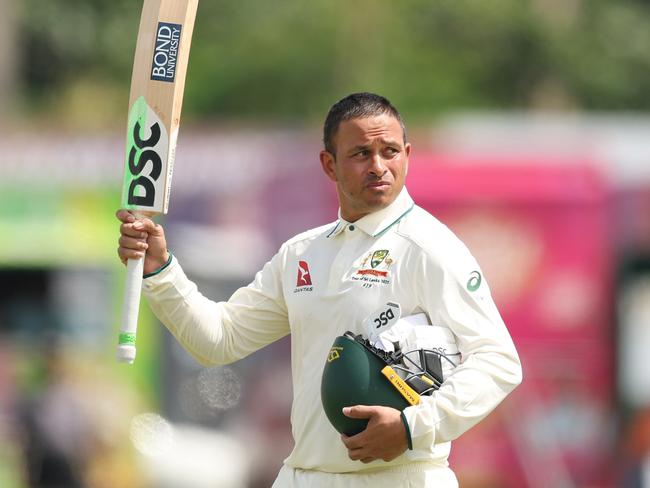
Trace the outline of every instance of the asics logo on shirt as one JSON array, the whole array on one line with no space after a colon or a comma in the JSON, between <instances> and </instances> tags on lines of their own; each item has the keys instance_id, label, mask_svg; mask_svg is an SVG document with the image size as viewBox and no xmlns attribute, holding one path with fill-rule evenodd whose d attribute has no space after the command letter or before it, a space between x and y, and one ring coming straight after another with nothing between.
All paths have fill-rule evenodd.
<instances>
[{"instance_id":1,"label":"asics logo on shirt","mask_svg":"<svg viewBox=\"0 0 650 488\"><path fill-rule=\"evenodd\" d=\"M470 275L470 277L467 282L466 288L471 292L477 291L480 286L481 286L482 278L481 274L477 271L473 271Z\"/></svg>"}]
</instances>

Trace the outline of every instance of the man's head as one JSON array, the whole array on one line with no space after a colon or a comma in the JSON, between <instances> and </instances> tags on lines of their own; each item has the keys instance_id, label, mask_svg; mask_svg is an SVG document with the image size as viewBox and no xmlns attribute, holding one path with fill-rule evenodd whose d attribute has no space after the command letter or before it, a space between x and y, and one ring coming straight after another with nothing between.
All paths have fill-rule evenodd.
<instances>
[{"instance_id":1,"label":"man's head","mask_svg":"<svg viewBox=\"0 0 650 488\"><path fill-rule=\"evenodd\" d=\"M392 203L402 190L408 166L408 157L410 153L410 145L406 141L406 132L399 113L386 98L370 93L357 93L348 96L333 105L329 112L324 125L324 142L325 148L320 154L321 164L325 173L336 185L343 219L354 221L368 214L386 207Z\"/></svg>"},{"instance_id":2,"label":"man's head","mask_svg":"<svg viewBox=\"0 0 650 488\"><path fill-rule=\"evenodd\" d=\"M396 119L400 124L403 132L403 143L406 144L406 130L398 110L393 106L389 100L382 96L372 93L362 92L349 95L335 103L330 109L325 121L323 139L325 150L335 155L335 148L333 140L341 123L350 119L363 118L385 114L389 115Z\"/></svg>"}]
</instances>

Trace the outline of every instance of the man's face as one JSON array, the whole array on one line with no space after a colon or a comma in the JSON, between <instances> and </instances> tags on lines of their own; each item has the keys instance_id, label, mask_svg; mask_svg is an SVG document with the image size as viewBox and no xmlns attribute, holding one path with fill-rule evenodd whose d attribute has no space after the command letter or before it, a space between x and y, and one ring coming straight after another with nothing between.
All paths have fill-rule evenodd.
<instances>
[{"instance_id":1,"label":"man's face","mask_svg":"<svg viewBox=\"0 0 650 488\"><path fill-rule=\"evenodd\" d=\"M371 117L353 119L341 122L333 139L334 154L324 150L320 153L321 166L329 178L336 183L337 190L342 217L351 223L368 214L384 208L393 202L403 188L408 165L408 158L411 148L410 144L405 144L401 123L388 113Z\"/></svg>"}]
</instances>

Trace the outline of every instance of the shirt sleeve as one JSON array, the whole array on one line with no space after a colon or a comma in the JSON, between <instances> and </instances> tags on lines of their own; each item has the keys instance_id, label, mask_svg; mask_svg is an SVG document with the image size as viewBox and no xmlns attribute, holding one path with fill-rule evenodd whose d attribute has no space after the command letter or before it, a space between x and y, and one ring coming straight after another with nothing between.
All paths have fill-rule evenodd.
<instances>
[{"instance_id":1,"label":"shirt sleeve","mask_svg":"<svg viewBox=\"0 0 650 488\"><path fill-rule=\"evenodd\" d=\"M278 252L256 275L252 283L237 290L227 302L215 302L202 295L195 284L187 278L176 258L161 273L144 280L143 293L155 315L194 358L204 366L230 363L240 359L288 334L290 330L282 286L282 252Z\"/></svg>"},{"instance_id":2,"label":"shirt sleeve","mask_svg":"<svg viewBox=\"0 0 650 488\"><path fill-rule=\"evenodd\" d=\"M522 380L521 363L510 335L492 299L489 288L477 263L463 244L458 242L452 252L447 253L445 262L434 254L423 252L420 261L420 274L414 291L434 324L448 327L454 335L461 355L461 362L444 381L441 387L430 396L422 396L420 404L406 408L404 413L410 432L413 448L429 450L435 444L454 440L488 415Z\"/></svg>"}]
</instances>

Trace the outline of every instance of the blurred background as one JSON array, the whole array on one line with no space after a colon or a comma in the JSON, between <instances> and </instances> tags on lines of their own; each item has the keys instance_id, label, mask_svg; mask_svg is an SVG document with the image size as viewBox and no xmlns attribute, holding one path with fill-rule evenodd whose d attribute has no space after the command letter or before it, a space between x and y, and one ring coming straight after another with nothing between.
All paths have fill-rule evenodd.
<instances>
[{"instance_id":1,"label":"blurred background","mask_svg":"<svg viewBox=\"0 0 650 488\"><path fill-rule=\"evenodd\" d=\"M407 184L415 200L451 227L479 259L523 360L525 382L494 414L454 443L450 461L464 487L650 487L650 96L650 5L644 0L342 1L201 0L195 29L169 216L164 219L172 250L205 294L220 301L245 284L284 241L298 232L336 219L336 199L318 164L322 121L332 103L353 91L375 91L388 97L402 111L414 149ZM140 0L0 0L0 487L269 487L292 445L289 421L291 390L288 338L228 367L201 369L142 305L136 364L119 366L114 359L125 271L116 257L118 225L113 215L120 202L129 86L141 4Z\"/></svg>"}]
</instances>

